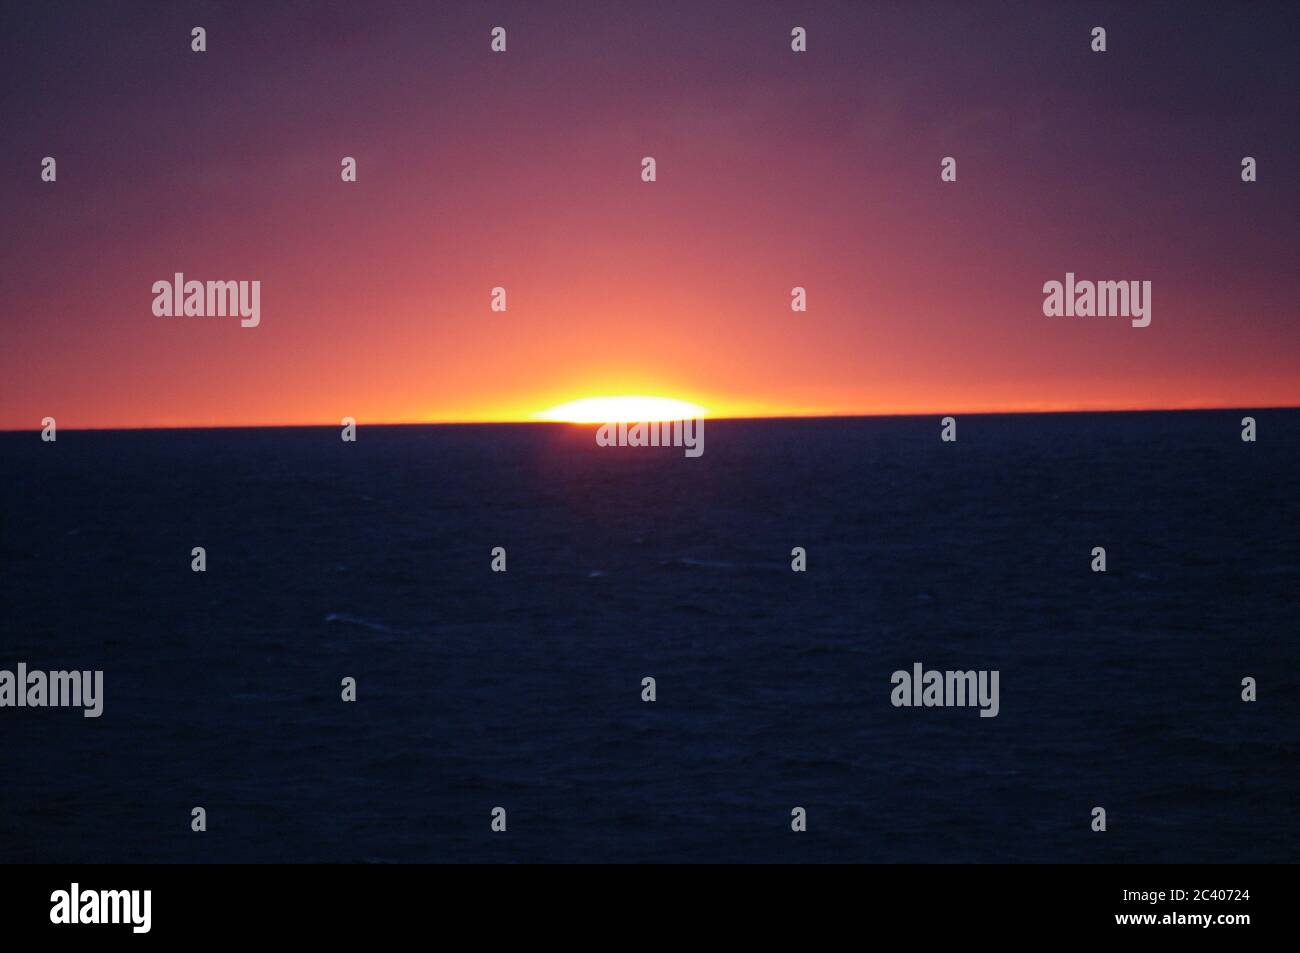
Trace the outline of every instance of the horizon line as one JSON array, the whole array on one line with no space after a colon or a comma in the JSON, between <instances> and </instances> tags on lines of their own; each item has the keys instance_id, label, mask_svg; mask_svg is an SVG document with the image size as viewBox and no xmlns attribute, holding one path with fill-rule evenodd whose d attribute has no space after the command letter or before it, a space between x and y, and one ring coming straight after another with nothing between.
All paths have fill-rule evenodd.
<instances>
[{"instance_id":1,"label":"horizon line","mask_svg":"<svg viewBox=\"0 0 1300 953\"><path fill-rule=\"evenodd\" d=\"M1181 413L1300 410L1300 404L1293 405L1164 407L1045 409L859 413L834 413L703 416L704 421L724 421L837 420L945 416L1015 416L1089 414ZM313 422L309 423L221 424L145 426L59 427L66 432L119 432L217 430L254 430L336 428L342 424ZM365 427L498 426L536 425L541 426L596 427L621 421L609 421L604 423L539 420L535 418L514 419L393 421L378 421L364 424ZM0 428L0 434L38 432L43 429L40 425L22 429Z\"/></svg>"}]
</instances>

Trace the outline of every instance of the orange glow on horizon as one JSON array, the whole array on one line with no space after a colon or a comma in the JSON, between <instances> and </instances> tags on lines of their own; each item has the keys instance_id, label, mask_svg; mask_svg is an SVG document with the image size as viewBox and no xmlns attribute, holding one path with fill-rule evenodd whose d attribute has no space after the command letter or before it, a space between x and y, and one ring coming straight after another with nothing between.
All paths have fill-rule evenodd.
<instances>
[{"instance_id":1,"label":"orange glow on horizon","mask_svg":"<svg viewBox=\"0 0 1300 953\"><path fill-rule=\"evenodd\" d=\"M707 417L707 410L696 404L672 398L639 396L597 396L570 401L532 415L538 420L574 423L601 423L671 421Z\"/></svg>"},{"instance_id":2,"label":"orange glow on horizon","mask_svg":"<svg viewBox=\"0 0 1300 953\"><path fill-rule=\"evenodd\" d=\"M1283 399L1247 404L1240 401L1208 398L1146 404L1128 401L1048 402L973 402L956 400L951 403L883 404L864 407L807 407L795 409L756 404L711 402L698 413L658 410L642 404L612 405L606 401L665 401L666 405L693 408L696 404L664 398L591 398L560 404L543 411L520 410L513 406L449 412L429 409L401 414L378 412L351 415L362 426L510 424L527 423L598 424L706 417L711 420L938 416L969 415L1144 412L1289 409L1300 407L1296 402ZM182 415L150 416L124 423L108 423L98 418L58 417L60 431L98 430L310 427L337 426L340 418L311 412L289 416L253 415L231 419L227 417L195 418ZM40 422L24 425L2 421L0 432L40 430Z\"/></svg>"}]
</instances>

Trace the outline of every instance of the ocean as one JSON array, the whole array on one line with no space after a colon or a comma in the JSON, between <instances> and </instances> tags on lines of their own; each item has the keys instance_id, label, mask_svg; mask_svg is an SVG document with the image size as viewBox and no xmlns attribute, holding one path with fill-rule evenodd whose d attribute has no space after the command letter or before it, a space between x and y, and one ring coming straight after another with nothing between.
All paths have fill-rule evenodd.
<instances>
[{"instance_id":1,"label":"ocean","mask_svg":"<svg viewBox=\"0 0 1300 953\"><path fill-rule=\"evenodd\" d=\"M957 442L941 443L938 416L708 422L701 458L674 448L596 447L591 425L360 426L352 444L334 428L80 432L0 434L0 668L103 670L103 716L91 719L75 709L0 708L0 858L9 862L1296 862L1300 766L1300 410L959 416ZM970 707L894 707L891 674L920 662L927 668L1000 672L998 716ZM1242 442L1240 419L1257 418L1258 441ZM507 572L491 572L493 547L506 549ZM206 572L190 571L194 546L206 548ZM792 572L792 548L806 549L807 572ZM1244 677L1257 679L1258 701L1242 701ZM193 807L205 808L207 831L190 830ZM807 831L791 831L793 808L806 809ZM343 678L356 679L356 702L341 701ZM496 806L507 809L507 831L490 829ZM1107 572L1091 571L1096 546L1106 548ZM642 701L642 678L655 678L656 701ZM1100 805L1108 828L1090 829Z\"/></svg>"}]
</instances>

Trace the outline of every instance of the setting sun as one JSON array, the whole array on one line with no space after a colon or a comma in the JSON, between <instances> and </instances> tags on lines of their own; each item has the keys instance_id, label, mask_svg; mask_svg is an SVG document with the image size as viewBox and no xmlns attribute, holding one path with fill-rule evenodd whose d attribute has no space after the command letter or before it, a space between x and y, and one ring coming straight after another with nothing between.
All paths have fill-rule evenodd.
<instances>
[{"instance_id":1,"label":"setting sun","mask_svg":"<svg viewBox=\"0 0 1300 953\"><path fill-rule=\"evenodd\" d=\"M684 420L705 417L707 412L704 408L688 402L670 398L646 396L614 396L585 398L558 405L534 415L537 420L577 423L599 423L669 421Z\"/></svg>"}]
</instances>

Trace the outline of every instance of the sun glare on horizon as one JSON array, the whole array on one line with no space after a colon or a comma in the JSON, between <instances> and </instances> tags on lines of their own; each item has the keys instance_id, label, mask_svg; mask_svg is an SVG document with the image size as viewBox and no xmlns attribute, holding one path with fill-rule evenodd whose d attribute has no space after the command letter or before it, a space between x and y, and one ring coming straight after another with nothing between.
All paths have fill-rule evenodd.
<instances>
[{"instance_id":1,"label":"sun glare on horizon","mask_svg":"<svg viewBox=\"0 0 1300 953\"><path fill-rule=\"evenodd\" d=\"M609 423L687 420L706 416L706 409L685 401L670 398L647 396L605 396L584 398L555 406L534 415L537 420L574 423Z\"/></svg>"}]
</instances>

